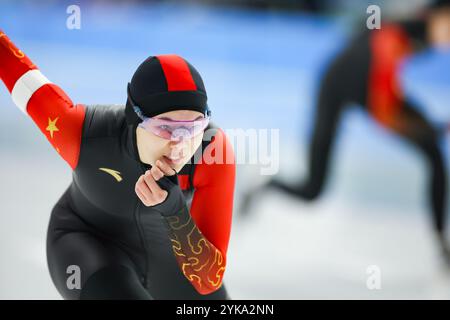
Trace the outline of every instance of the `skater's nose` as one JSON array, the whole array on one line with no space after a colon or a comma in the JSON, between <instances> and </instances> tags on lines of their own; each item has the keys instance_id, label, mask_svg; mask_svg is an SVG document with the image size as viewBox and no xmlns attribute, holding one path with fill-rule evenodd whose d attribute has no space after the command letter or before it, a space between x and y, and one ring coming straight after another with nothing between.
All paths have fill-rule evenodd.
<instances>
[{"instance_id":1,"label":"skater's nose","mask_svg":"<svg viewBox=\"0 0 450 320\"><path fill-rule=\"evenodd\" d=\"M171 140L169 143L169 147L172 149L178 149L183 148L183 147L186 143L186 139L182 138L184 137L180 137L175 140Z\"/></svg>"},{"instance_id":2,"label":"skater's nose","mask_svg":"<svg viewBox=\"0 0 450 320\"><path fill-rule=\"evenodd\" d=\"M187 146L186 141L183 139L179 139L181 140L174 141L170 141L169 146L172 155L173 154L184 154L185 150Z\"/></svg>"}]
</instances>

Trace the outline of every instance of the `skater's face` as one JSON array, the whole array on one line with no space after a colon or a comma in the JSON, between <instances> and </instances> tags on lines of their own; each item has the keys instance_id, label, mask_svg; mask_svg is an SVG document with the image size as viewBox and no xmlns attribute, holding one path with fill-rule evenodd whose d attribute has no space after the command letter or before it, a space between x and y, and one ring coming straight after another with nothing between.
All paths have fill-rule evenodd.
<instances>
[{"instance_id":1,"label":"skater's face","mask_svg":"<svg viewBox=\"0 0 450 320\"><path fill-rule=\"evenodd\" d=\"M441 49L450 49L450 6L437 10L433 11L429 14L427 27L428 39L432 46Z\"/></svg>"},{"instance_id":2,"label":"skater's face","mask_svg":"<svg viewBox=\"0 0 450 320\"><path fill-rule=\"evenodd\" d=\"M203 136L203 132L192 137L176 140L174 141L165 139L143 128L138 126L136 130L137 142L140 159L145 163L151 164L153 167L157 159L163 159L178 172L190 159L201 144ZM201 113L196 111L186 110L178 110L164 113L154 117L174 121L190 121L197 120L205 116Z\"/></svg>"}]
</instances>

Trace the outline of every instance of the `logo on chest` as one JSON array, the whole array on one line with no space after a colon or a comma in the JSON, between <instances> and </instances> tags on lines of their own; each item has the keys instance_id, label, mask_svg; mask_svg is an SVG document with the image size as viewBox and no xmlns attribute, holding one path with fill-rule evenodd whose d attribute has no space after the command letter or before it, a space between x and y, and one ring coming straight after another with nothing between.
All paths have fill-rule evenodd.
<instances>
[{"instance_id":1,"label":"logo on chest","mask_svg":"<svg viewBox=\"0 0 450 320\"><path fill-rule=\"evenodd\" d=\"M107 173L113 177L118 181L116 182L120 182L124 179L121 176L121 172L119 172L119 171L107 168L99 168L99 170L100 170Z\"/></svg>"}]
</instances>

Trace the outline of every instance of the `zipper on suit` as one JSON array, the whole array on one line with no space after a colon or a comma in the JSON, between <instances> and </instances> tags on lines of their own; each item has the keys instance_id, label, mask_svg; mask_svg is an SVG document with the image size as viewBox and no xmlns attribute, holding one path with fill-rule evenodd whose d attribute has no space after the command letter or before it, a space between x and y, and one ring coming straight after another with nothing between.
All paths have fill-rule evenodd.
<instances>
[{"instance_id":1,"label":"zipper on suit","mask_svg":"<svg viewBox=\"0 0 450 320\"><path fill-rule=\"evenodd\" d=\"M138 199L134 214L135 219L136 223L139 233L140 237L145 253L145 262L146 266L145 267L144 286L146 289L148 282L149 259L149 250L145 236L144 229L143 231L141 220L139 206L140 208L140 199ZM146 169L141 163L141 168L143 171L143 175L147 169Z\"/></svg>"}]
</instances>

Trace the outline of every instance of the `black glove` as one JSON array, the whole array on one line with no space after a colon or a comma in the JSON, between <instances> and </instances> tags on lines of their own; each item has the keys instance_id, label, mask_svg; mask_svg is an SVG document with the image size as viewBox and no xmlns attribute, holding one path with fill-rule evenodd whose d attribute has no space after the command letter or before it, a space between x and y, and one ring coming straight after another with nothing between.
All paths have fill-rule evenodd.
<instances>
[{"instance_id":1,"label":"black glove","mask_svg":"<svg viewBox=\"0 0 450 320\"><path fill-rule=\"evenodd\" d=\"M161 203L151 207L155 210L159 212L162 216L167 217L171 216L176 215L186 207L186 201L182 191L178 184L177 174L172 176L165 176L158 180L157 183L160 187L168 192L167 198Z\"/></svg>"}]
</instances>

